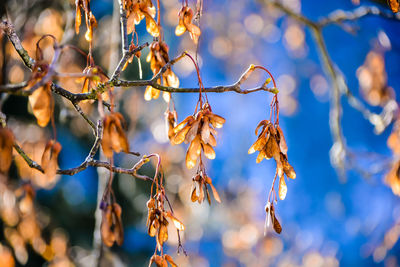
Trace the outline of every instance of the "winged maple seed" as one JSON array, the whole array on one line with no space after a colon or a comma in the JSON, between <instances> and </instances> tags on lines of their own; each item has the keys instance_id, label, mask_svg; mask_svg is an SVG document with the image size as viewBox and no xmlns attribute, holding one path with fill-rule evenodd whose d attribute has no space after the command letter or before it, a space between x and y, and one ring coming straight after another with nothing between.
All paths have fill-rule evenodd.
<instances>
[{"instance_id":1,"label":"winged maple seed","mask_svg":"<svg viewBox=\"0 0 400 267\"><path fill-rule=\"evenodd\" d=\"M121 113L116 112L106 115L103 121L104 128L102 141L101 142L102 148L105 155L111 159L114 150L117 154L122 151L129 152L129 145L128 140L125 133L124 128L125 121Z\"/></svg>"},{"instance_id":2,"label":"winged maple seed","mask_svg":"<svg viewBox=\"0 0 400 267\"><path fill-rule=\"evenodd\" d=\"M188 169L192 169L196 165L197 159L201 154L201 150L208 159L215 159L215 152L213 148L217 145L216 140L217 132L214 128L221 128L225 122L224 118L213 113L208 103L205 103L199 111L194 115L189 116L180 123L174 128L172 129L170 141L173 145L181 144L183 142L190 144L186 154L186 165Z\"/></svg>"},{"instance_id":3,"label":"winged maple seed","mask_svg":"<svg viewBox=\"0 0 400 267\"><path fill-rule=\"evenodd\" d=\"M120 206L115 202L114 197L114 193L111 188L112 187L107 187L102 201L100 205L100 209L102 210L102 219L100 228L102 240L106 246L111 247L114 243L114 242L121 246L124 238L123 233L123 229L121 217L122 210Z\"/></svg>"},{"instance_id":4,"label":"winged maple seed","mask_svg":"<svg viewBox=\"0 0 400 267\"><path fill-rule=\"evenodd\" d=\"M38 125L42 127L46 126L50 120L52 111L52 105L51 87L51 81L35 89L28 99L30 105L33 113L37 120ZM32 71L32 75L29 81L27 86L27 90L33 89L47 73L49 69L49 65L45 62L40 60L35 63Z\"/></svg>"},{"instance_id":5,"label":"winged maple seed","mask_svg":"<svg viewBox=\"0 0 400 267\"><path fill-rule=\"evenodd\" d=\"M400 2L397 0L386 0L388 1L388 5L389 5L392 11L392 12L397 13L395 12L399 12L400 8Z\"/></svg>"},{"instance_id":6,"label":"winged maple seed","mask_svg":"<svg viewBox=\"0 0 400 267\"><path fill-rule=\"evenodd\" d=\"M81 23L81 9L84 11L87 30L85 34L85 39L89 42L91 42L93 37L93 28L97 27L97 22L94 15L93 14L90 9L90 0L75 0L76 12L75 24L75 28L76 34L79 34L79 30Z\"/></svg>"},{"instance_id":7,"label":"winged maple seed","mask_svg":"<svg viewBox=\"0 0 400 267\"><path fill-rule=\"evenodd\" d=\"M255 133L258 137L257 141L252 145L248 151L248 154L251 154L257 151L260 151L255 162L260 163L264 158L267 159L274 158L276 162L277 168L277 173L280 179L279 184L279 196L281 200L285 199L287 191L286 183L284 178L284 174L289 178L294 179L296 178L296 174L293 168L288 161L287 154L288 148L284 137L283 132L279 125L275 126L268 120L262 120L258 125L255 131ZM262 128L261 133L258 135L260 127Z\"/></svg>"},{"instance_id":8,"label":"winged maple seed","mask_svg":"<svg viewBox=\"0 0 400 267\"><path fill-rule=\"evenodd\" d=\"M108 81L109 79L107 76L99 66L92 66L88 65L83 71L83 73L86 76L76 79L76 82L81 83L83 84L82 89L82 93L87 93L91 89L97 87L100 83L104 83ZM108 94L103 94L104 97Z\"/></svg>"},{"instance_id":9,"label":"winged maple seed","mask_svg":"<svg viewBox=\"0 0 400 267\"><path fill-rule=\"evenodd\" d=\"M14 136L12 132L8 128L0 126L0 172L3 173L7 173L11 165L12 159L12 152L14 141Z\"/></svg>"},{"instance_id":10,"label":"winged maple seed","mask_svg":"<svg viewBox=\"0 0 400 267\"><path fill-rule=\"evenodd\" d=\"M168 267L168 263L173 267L177 267L177 266L174 262L171 256L164 254L163 256L157 255L156 254L152 256L150 260L149 267L154 263L155 263L157 267Z\"/></svg>"},{"instance_id":11,"label":"winged maple seed","mask_svg":"<svg viewBox=\"0 0 400 267\"><path fill-rule=\"evenodd\" d=\"M151 0L123 0L123 6L126 11L127 15L127 33L129 34L133 32L135 28L135 24L139 24L145 17L146 20L146 28L148 32L154 37L159 37L160 31L159 27L154 19L156 14L156 10Z\"/></svg>"},{"instance_id":12,"label":"winged maple seed","mask_svg":"<svg viewBox=\"0 0 400 267\"><path fill-rule=\"evenodd\" d=\"M58 167L58 156L62 148L61 144L54 140L50 140L46 145L46 146L41 159L41 165L43 169L49 183L50 183L55 179Z\"/></svg>"},{"instance_id":13,"label":"winged maple seed","mask_svg":"<svg viewBox=\"0 0 400 267\"><path fill-rule=\"evenodd\" d=\"M165 117L166 126L168 137L170 140L174 134L173 131L173 130L176 126L177 118L177 113L174 109L173 111L168 110L164 113Z\"/></svg>"},{"instance_id":14,"label":"winged maple seed","mask_svg":"<svg viewBox=\"0 0 400 267\"><path fill-rule=\"evenodd\" d=\"M140 59L141 53L141 51L139 51L137 52L130 57L123 67L122 71L123 70L125 70L129 63L130 64L131 64L134 58L135 57L139 59ZM129 47L129 51L131 52L137 48L137 45L134 44L133 41L132 41Z\"/></svg>"},{"instance_id":15,"label":"winged maple seed","mask_svg":"<svg viewBox=\"0 0 400 267\"><path fill-rule=\"evenodd\" d=\"M268 201L267 205L265 206L266 216L266 220L265 224L264 235L266 234L266 231L271 224L272 222L272 226L275 232L279 234L282 232L282 228L281 225L275 215L275 209L273 203L272 203Z\"/></svg>"},{"instance_id":16,"label":"winged maple seed","mask_svg":"<svg viewBox=\"0 0 400 267\"><path fill-rule=\"evenodd\" d=\"M196 175L192 178L193 182L191 192L191 200L192 202L196 202L196 201L201 204L204 200L205 196L207 196L207 200L209 204L210 205L211 205L211 201L210 194L208 188L208 186L210 186L213 193L214 198L218 203L222 203L219 195L215 187L213 186L211 178L206 175L204 171L205 170L199 170Z\"/></svg>"},{"instance_id":17,"label":"winged maple seed","mask_svg":"<svg viewBox=\"0 0 400 267\"><path fill-rule=\"evenodd\" d=\"M175 29L175 33L177 36L181 36L183 34L187 31L189 32L191 38L194 42L196 45L198 42L198 40L201 34L201 29L192 23L193 16L193 12L191 8L187 6L182 6L181 10L180 10L178 15L179 17L179 23Z\"/></svg>"},{"instance_id":18,"label":"winged maple seed","mask_svg":"<svg viewBox=\"0 0 400 267\"><path fill-rule=\"evenodd\" d=\"M157 74L164 65L169 62L169 58L168 54L169 48L165 42L161 41L154 41L150 46L150 51L146 59L147 62L150 62L150 67L153 73L153 74ZM178 78L169 67L162 75L163 85L171 87L179 88L179 80ZM147 86L144 96L145 100L149 101L152 99L156 99L159 97L160 91L156 89L151 86ZM163 92L164 101L169 102L170 98L170 92ZM160 83L159 79L156 83Z\"/></svg>"},{"instance_id":19,"label":"winged maple seed","mask_svg":"<svg viewBox=\"0 0 400 267\"><path fill-rule=\"evenodd\" d=\"M156 237L157 248L160 252L163 245L168 239L168 226L169 222L168 220L172 221L177 230L184 231L185 228L182 222L181 222L176 218L173 215L170 211L164 211L164 196L163 190L160 190L155 196L151 197L147 204L148 211L148 215L146 224L148 228L148 234L152 237Z\"/></svg>"}]
</instances>

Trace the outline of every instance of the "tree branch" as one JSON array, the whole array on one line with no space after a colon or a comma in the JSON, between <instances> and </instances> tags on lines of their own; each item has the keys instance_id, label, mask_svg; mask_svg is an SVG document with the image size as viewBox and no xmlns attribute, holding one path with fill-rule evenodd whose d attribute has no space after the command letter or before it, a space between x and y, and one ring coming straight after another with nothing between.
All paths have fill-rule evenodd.
<instances>
[{"instance_id":1,"label":"tree branch","mask_svg":"<svg viewBox=\"0 0 400 267\"><path fill-rule=\"evenodd\" d=\"M322 32L324 27L331 24L339 24L345 21L354 21L367 16L372 15L380 16L387 19L391 19L400 21L400 14L394 14L383 11L376 7L370 7L362 6L350 11L336 11L316 22L309 19L301 14L296 13L288 7L284 6L280 1L274 0L265 0L265 2L271 4L292 18L310 28L322 62L325 71L332 81L333 89L331 96L330 121L330 126L334 144L331 150L331 160L333 165L338 167L343 171L345 166L346 149L345 142L341 128L341 118L342 108L340 98L342 93L346 96L349 103L352 107L361 112L366 119L374 126L377 133L382 132L391 122L393 118L388 112L394 112L398 109L397 104L394 108L392 103L388 103L388 106L384 108L381 115L372 112L357 98L351 92L343 76L338 68L331 59L328 52Z\"/></svg>"},{"instance_id":2,"label":"tree branch","mask_svg":"<svg viewBox=\"0 0 400 267\"><path fill-rule=\"evenodd\" d=\"M317 24L321 27L324 27L331 24L339 24L346 21L353 21L369 16L379 16L386 19L393 20L400 22L400 13L395 13L387 11L382 10L377 7L373 6L361 6L353 10L347 11L339 10L335 11L323 18L319 20Z\"/></svg>"}]
</instances>

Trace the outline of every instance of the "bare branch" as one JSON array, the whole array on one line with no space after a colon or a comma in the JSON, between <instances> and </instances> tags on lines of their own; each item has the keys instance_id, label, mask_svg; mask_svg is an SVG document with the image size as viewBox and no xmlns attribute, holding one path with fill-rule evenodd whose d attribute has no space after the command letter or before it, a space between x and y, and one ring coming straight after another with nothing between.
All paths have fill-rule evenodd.
<instances>
[{"instance_id":1,"label":"bare branch","mask_svg":"<svg viewBox=\"0 0 400 267\"><path fill-rule=\"evenodd\" d=\"M75 109L84 119L92 128L94 130L96 130L96 126L95 125L90 119L82 110L78 103L72 102L73 105Z\"/></svg>"},{"instance_id":2,"label":"bare branch","mask_svg":"<svg viewBox=\"0 0 400 267\"><path fill-rule=\"evenodd\" d=\"M129 49L128 43L127 28L127 16L126 11L124 8L122 0L117 0L119 1L120 9L120 14L121 32L121 41L123 54L125 54Z\"/></svg>"},{"instance_id":3,"label":"bare branch","mask_svg":"<svg viewBox=\"0 0 400 267\"><path fill-rule=\"evenodd\" d=\"M29 166L30 167L36 169L41 172L44 173L44 171L42 167L28 156L16 142L14 142L14 145L13 145L15 149L21 156Z\"/></svg>"},{"instance_id":4,"label":"bare branch","mask_svg":"<svg viewBox=\"0 0 400 267\"><path fill-rule=\"evenodd\" d=\"M25 81L23 82L14 84L10 84L0 85L0 92L8 93L12 94L25 95L29 95L30 93L26 91L19 91L22 89L26 87L28 83L29 82Z\"/></svg>"},{"instance_id":5,"label":"bare branch","mask_svg":"<svg viewBox=\"0 0 400 267\"><path fill-rule=\"evenodd\" d=\"M310 28L320 55L323 66L326 73L332 81L333 89L331 93L330 126L334 143L330 152L332 164L342 170L342 175L345 165L346 149L345 140L341 128L341 124L342 108L340 98L342 93L346 96L349 103L352 107L361 112L366 119L375 126L375 132L381 132L389 125L393 118L388 112L389 110L393 112L397 109L397 105L393 108L392 102L387 108L383 110L381 115L372 112L358 99L352 94L343 76L340 71L330 58L322 32L324 27L331 24L339 24L345 21L353 21L371 15L377 15L389 19L400 20L400 14L395 15L382 11L376 7L359 7L352 11L335 11L326 17L321 19L317 23L283 5L282 3L276 0L265 0L265 2L271 4L292 18Z\"/></svg>"},{"instance_id":6,"label":"bare branch","mask_svg":"<svg viewBox=\"0 0 400 267\"><path fill-rule=\"evenodd\" d=\"M0 28L4 31L13 45L17 52L23 60L24 64L29 68L31 69L32 68L35 61L31 58L27 52L23 47L19 38L16 33L14 28L13 25L6 20L3 20L0 24Z\"/></svg>"},{"instance_id":7,"label":"bare branch","mask_svg":"<svg viewBox=\"0 0 400 267\"><path fill-rule=\"evenodd\" d=\"M400 13L395 13L387 11L382 10L377 7L373 6L361 6L351 11L347 11L339 10L333 12L327 16L319 20L318 25L322 27L332 24L339 24L346 21L353 21L369 16L379 16L386 19L395 20L400 22Z\"/></svg>"}]
</instances>

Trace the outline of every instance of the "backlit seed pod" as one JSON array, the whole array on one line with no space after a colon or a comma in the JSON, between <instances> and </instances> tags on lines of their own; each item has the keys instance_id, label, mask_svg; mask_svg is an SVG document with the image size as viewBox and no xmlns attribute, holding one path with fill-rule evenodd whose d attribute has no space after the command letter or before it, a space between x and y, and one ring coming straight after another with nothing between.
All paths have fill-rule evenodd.
<instances>
[{"instance_id":1,"label":"backlit seed pod","mask_svg":"<svg viewBox=\"0 0 400 267\"><path fill-rule=\"evenodd\" d=\"M146 19L146 28L149 33L154 37L159 37L159 28L154 18L156 14L156 10L153 5L151 0L146 0L136 1L124 0L123 3L124 9L126 10L127 22L127 32L128 34L132 33L135 27L134 25L140 23L144 19Z\"/></svg>"},{"instance_id":2,"label":"backlit seed pod","mask_svg":"<svg viewBox=\"0 0 400 267\"><path fill-rule=\"evenodd\" d=\"M121 218L121 211L122 213L121 207L116 203L112 203L114 204L109 204L103 209L102 216L101 229L100 227L102 240L106 246L111 247L115 242L121 246L123 242L123 230Z\"/></svg>"},{"instance_id":3,"label":"backlit seed pod","mask_svg":"<svg viewBox=\"0 0 400 267\"><path fill-rule=\"evenodd\" d=\"M284 173L285 173L288 178L295 179L296 177L296 173L293 168L289 163L285 155L281 154L281 160L283 168Z\"/></svg>"},{"instance_id":4,"label":"backlit seed pod","mask_svg":"<svg viewBox=\"0 0 400 267\"><path fill-rule=\"evenodd\" d=\"M287 186L283 175L281 177L280 175L279 184L278 194L280 199L283 200L286 198L287 190Z\"/></svg>"},{"instance_id":5,"label":"backlit seed pod","mask_svg":"<svg viewBox=\"0 0 400 267\"><path fill-rule=\"evenodd\" d=\"M191 38L194 42L196 45L198 42L198 40L201 34L201 32L200 28L192 23L193 16L193 12L192 9L187 6L183 6L179 12L178 17L179 15L179 22L176 28L175 29L175 33L178 37L179 36L183 34L187 31L189 32Z\"/></svg>"},{"instance_id":6,"label":"backlit seed pod","mask_svg":"<svg viewBox=\"0 0 400 267\"><path fill-rule=\"evenodd\" d=\"M51 117L52 109L52 98L50 89L50 85L49 83L37 89L28 97L30 106L31 106L32 110L33 113L37 120L38 125L42 127L46 127L49 122Z\"/></svg>"},{"instance_id":7,"label":"backlit seed pod","mask_svg":"<svg viewBox=\"0 0 400 267\"><path fill-rule=\"evenodd\" d=\"M171 139L174 134L173 130L176 125L177 118L177 114L175 110L173 111L169 111L169 110L164 113L165 117L166 127L167 134L169 139Z\"/></svg>"},{"instance_id":8,"label":"backlit seed pod","mask_svg":"<svg viewBox=\"0 0 400 267\"><path fill-rule=\"evenodd\" d=\"M220 203L221 201L220 197L215 187L213 186L211 178L203 174L202 170L196 174L192 179L193 183L191 193L191 201L194 202L202 203L204 200L205 196L204 192L206 192L207 199L210 205L211 205L211 201L208 188L209 185L211 189L215 200Z\"/></svg>"},{"instance_id":9,"label":"backlit seed pod","mask_svg":"<svg viewBox=\"0 0 400 267\"><path fill-rule=\"evenodd\" d=\"M59 143L54 140L50 140L46 145L46 146L41 159L41 165L48 180L54 180L58 167L58 156L62 148L62 147Z\"/></svg>"},{"instance_id":10,"label":"backlit seed pod","mask_svg":"<svg viewBox=\"0 0 400 267\"><path fill-rule=\"evenodd\" d=\"M12 152L14 141L14 136L12 132L7 128L4 127L4 128L0 126L0 172L4 173L8 171L10 167L12 160Z\"/></svg>"},{"instance_id":11,"label":"backlit seed pod","mask_svg":"<svg viewBox=\"0 0 400 267\"><path fill-rule=\"evenodd\" d=\"M125 132L123 128L125 122L122 114L118 113L113 113L106 116L103 121L104 128L102 141L101 143L104 154L108 157L112 157L114 150L117 154L122 151L129 152L129 144Z\"/></svg>"},{"instance_id":12,"label":"backlit seed pod","mask_svg":"<svg viewBox=\"0 0 400 267\"><path fill-rule=\"evenodd\" d=\"M203 150L205 156L210 159L215 159L215 152L212 146L216 146L216 141L215 137L217 133L214 127L221 128L225 121L225 119L220 116L213 114L208 104L207 104L194 116L189 116L175 127L171 132L170 140L172 144L179 144L183 142L190 143L186 156L186 166L190 169L196 165L197 160Z\"/></svg>"},{"instance_id":13,"label":"backlit seed pod","mask_svg":"<svg viewBox=\"0 0 400 267\"><path fill-rule=\"evenodd\" d=\"M150 51L146 59L147 62L150 62L150 67L153 73L153 74L157 74L165 64L169 63L169 58L168 54L169 48L164 41L154 41L150 46ZM162 81L164 86L179 88L179 80L177 76L173 72L169 67L162 75ZM149 85L146 89L144 97L148 101L152 99L156 99L159 97L160 91L150 86ZM168 103L170 99L170 93L164 91L163 97ZM160 84L160 79L158 79L156 83Z\"/></svg>"},{"instance_id":14,"label":"backlit seed pod","mask_svg":"<svg viewBox=\"0 0 400 267\"><path fill-rule=\"evenodd\" d=\"M269 226L270 222L272 222L272 226L275 232L279 234L281 233L282 229L282 228L275 214L275 209L273 203L268 202L268 203L266 206L267 220L266 226Z\"/></svg>"}]
</instances>

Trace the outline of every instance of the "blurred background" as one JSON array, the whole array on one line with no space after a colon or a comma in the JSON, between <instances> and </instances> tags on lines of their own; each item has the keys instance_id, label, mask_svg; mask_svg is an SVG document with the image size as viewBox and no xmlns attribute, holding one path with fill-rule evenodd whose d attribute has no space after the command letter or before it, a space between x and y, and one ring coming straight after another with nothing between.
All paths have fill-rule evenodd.
<instances>
[{"instance_id":1,"label":"blurred background","mask_svg":"<svg viewBox=\"0 0 400 267\"><path fill-rule=\"evenodd\" d=\"M161 98L148 102L143 99L144 88L115 90L119 100L117 108L128 122L131 149L144 154L159 153L163 160L167 193L176 214L186 226L182 240L189 256L177 255L177 237L171 230L166 250L180 266L370 266L375 265L400 266L400 200L384 182L394 158L386 143L393 126L389 127L379 135L374 133L374 127L342 97L343 111L342 128L349 151L346 176L340 177L330 163L329 152L333 143L329 125L329 103L332 84L323 71L317 48L308 29L262 1L205 1L200 26L202 30L198 54L204 86L233 84L251 64L263 65L273 73L278 85L281 114L280 121L289 149L289 159L297 174L297 179L288 181L288 196L276 205L276 211L283 228L282 235L276 235L271 228L264 237L265 205L275 170L275 161L265 161L256 165L256 156L246 152L256 139L254 130L258 122L269 117L269 104L273 95L262 91L242 96L235 93L207 94L214 113L227 119L219 133L215 160L206 162L206 169L221 197L223 203L201 204L190 202L191 178L195 171L188 171L184 165L186 145L170 146L165 129L164 112L167 105ZM395 100L400 83L400 23L378 17L367 17L351 24L326 26L323 32L330 56L345 77L351 91L374 112L381 112L380 97L385 93L371 86L373 74L384 78L388 96ZM22 175L13 164L8 180L16 188L25 183L32 183L36 191L35 203L44 240L63 246L69 259L78 265L89 266L93 261L94 233L98 177L97 169L90 168L73 176L61 176L56 183L48 184ZM37 40L44 34L53 34L59 42L73 44L87 52L88 45L84 38L84 30L77 36L74 32L75 7L73 1L20 0L6 3L8 15L28 52L33 56ZM115 266L146 266L155 249L155 239L147 235L146 220L150 184L125 175L117 175L113 185L118 202L121 206L125 237L122 247L113 246L109 255ZM56 118L59 141L63 147L58 161L62 169L78 166L85 159L93 141L91 130L67 102L56 95ZM98 22L94 35L94 60L107 73L119 61L119 21L112 18L116 5L110 0L91 0L91 8ZM40 154L51 133L51 128L39 128L27 106L27 98L17 96L2 96L2 112L8 116L8 124L19 142L31 147L32 153ZM170 47L169 56L173 58L185 50L194 56L196 48L188 34L178 37L174 33L181 4L179 0L161 0L161 13L165 41ZM299 0L284 0L284 4L315 21L338 9L348 10L358 7L350 0L323 1ZM2 84L23 82L31 76L6 37L1 35ZM45 258L33 244L15 249L6 213L2 211L4 231L0 234L3 247L10 246L17 260L15 265L38 266L46 265ZM197 76L191 61L184 59L172 67L183 87L197 87ZM72 49L62 55L59 67L64 72L82 72L87 60ZM197 94L173 94L179 121L193 113L197 99ZM119 154L115 158L116 164L130 168L139 159L135 156ZM79 92L83 85L76 80L60 78L58 82L70 91ZM123 74L123 79L139 79L138 63L135 59ZM140 43L153 41L143 22L136 27ZM261 72L255 72L244 86L250 88L263 82L267 77ZM145 60L149 49L143 49L141 58L144 79L151 78L152 74ZM375 5L389 12L387 5L371 1L361 1L361 5ZM89 114L96 113L96 106L86 102L82 108ZM151 176L155 171L149 163L140 171ZM6 201L6 191L2 191L3 211ZM189 6L195 9L195 1L189 1Z\"/></svg>"}]
</instances>

